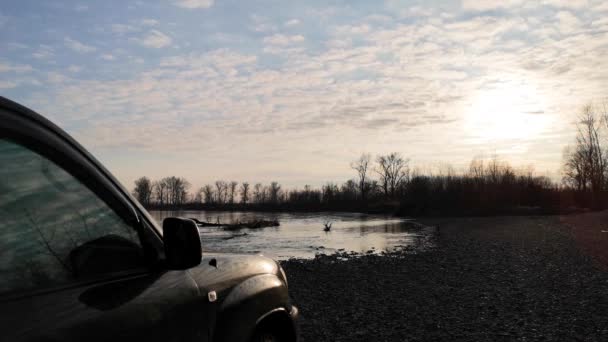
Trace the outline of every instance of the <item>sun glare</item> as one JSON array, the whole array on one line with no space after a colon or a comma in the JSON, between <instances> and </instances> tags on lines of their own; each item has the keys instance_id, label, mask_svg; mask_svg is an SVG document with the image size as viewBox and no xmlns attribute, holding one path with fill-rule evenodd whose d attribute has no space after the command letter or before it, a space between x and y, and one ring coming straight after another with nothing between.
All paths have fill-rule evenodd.
<instances>
[{"instance_id":1,"label":"sun glare","mask_svg":"<svg viewBox=\"0 0 608 342\"><path fill-rule=\"evenodd\" d=\"M503 82L496 86L479 90L474 96L466 114L465 127L468 134L484 141L493 141L531 138L544 132L548 128L549 120L545 112L546 101L536 90L534 86L521 82Z\"/></svg>"}]
</instances>

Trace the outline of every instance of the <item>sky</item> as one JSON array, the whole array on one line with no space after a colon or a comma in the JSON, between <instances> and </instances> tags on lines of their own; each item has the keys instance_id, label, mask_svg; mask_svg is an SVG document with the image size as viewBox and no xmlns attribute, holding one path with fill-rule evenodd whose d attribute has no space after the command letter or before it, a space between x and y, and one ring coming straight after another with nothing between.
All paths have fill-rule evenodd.
<instances>
[{"instance_id":1,"label":"sky","mask_svg":"<svg viewBox=\"0 0 608 342\"><path fill-rule=\"evenodd\" d=\"M33 109L61 126L95 155L130 189L135 179L144 175L154 179L173 175L185 177L197 188L218 179L268 183L275 180L287 187L318 186L328 181L342 182L356 175L348 165L362 153L381 154L397 152L410 159L411 166L430 169L447 164L463 170L474 156L496 155L516 166L534 165L536 172L558 177L564 147L574 141L574 123L582 105L604 101L608 84L608 2L586 0L502 1L264 1L184 0L144 1L20 1L0 3L0 94Z\"/></svg>"}]
</instances>

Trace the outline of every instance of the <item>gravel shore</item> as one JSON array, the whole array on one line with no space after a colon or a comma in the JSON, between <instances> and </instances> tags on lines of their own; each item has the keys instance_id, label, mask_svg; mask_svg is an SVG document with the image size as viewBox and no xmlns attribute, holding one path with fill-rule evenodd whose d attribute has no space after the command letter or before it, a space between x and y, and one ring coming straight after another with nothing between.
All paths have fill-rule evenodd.
<instances>
[{"instance_id":1,"label":"gravel shore","mask_svg":"<svg viewBox=\"0 0 608 342\"><path fill-rule=\"evenodd\" d=\"M600 232L608 226L608 213L594 213L568 216L465 218L422 220L424 224L437 226L436 248L415 254L404 251L378 255L358 256L341 262L338 256L322 256L312 260L290 260L281 262L288 275L290 294L301 312L300 328L302 341L608 341L608 274L598 246L597 235L608 242ZM590 247L586 240L596 241Z\"/></svg>"}]
</instances>

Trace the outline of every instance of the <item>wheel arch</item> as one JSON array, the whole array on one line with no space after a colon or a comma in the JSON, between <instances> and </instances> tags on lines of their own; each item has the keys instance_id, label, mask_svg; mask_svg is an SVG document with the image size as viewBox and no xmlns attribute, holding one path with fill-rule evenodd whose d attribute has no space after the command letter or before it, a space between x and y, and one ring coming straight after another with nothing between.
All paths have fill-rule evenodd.
<instances>
[{"instance_id":1,"label":"wheel arch","mask_svg":"<svg viewBox=\"0 0 608 342\"><path fill-rule=\"evenodd\" d=\"M277 308L266 313L256 321L255 329L249 339L250 340L258 330L265 330L267 329L278 333L281 337L281 341L286 341L293 342L297 341L297 331L294 323L288 311L284 308Z\"/></svg>"},{"instance_id":2,"label":"wheel arch","mask_svg":"<svg viewBox=\"0 0 608 342\"><path fill-rule=\"evenodd\" d=\"M232 289L220 306L218 313L217 323L214 336L214 341L249 341L260 326L267 326L273 324L285 324L291 329L295 328L289 312L291 308L286 285L274 274L264 274L249 278Z\"/></svg>"}]
</instances>

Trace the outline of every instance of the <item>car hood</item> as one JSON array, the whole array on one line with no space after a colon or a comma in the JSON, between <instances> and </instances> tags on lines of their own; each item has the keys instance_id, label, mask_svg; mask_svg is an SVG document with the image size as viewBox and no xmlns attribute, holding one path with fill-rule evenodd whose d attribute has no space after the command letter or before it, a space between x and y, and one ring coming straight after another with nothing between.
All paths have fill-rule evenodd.
<instances>
[{"instance_id":1,"label":"car hood","mask_svg":"<svg viewBox=\"0 0 608 342\"><path fill-rule=\"evenodd\" d=\"M188 270L189 274L197 284L201 290L209 291L216 291L220 300L224 297L229 290L246 279L257 275L270 274L276 275L281 280L286 283L286 281L277 262L272 259L259 255L244 255L215 253L217 254L204 254L200 265Z\"/></svg>"}]
</instances>

